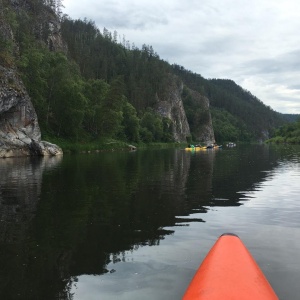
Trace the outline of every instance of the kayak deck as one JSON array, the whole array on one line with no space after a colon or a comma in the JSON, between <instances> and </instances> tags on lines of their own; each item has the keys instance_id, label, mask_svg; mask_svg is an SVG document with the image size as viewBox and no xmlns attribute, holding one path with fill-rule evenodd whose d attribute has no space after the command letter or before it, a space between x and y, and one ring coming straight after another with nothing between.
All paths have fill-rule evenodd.
<instances>
[{"instance_id":1,"label":"kayak deck","mask_svg":"<svg viewBox=\"0 0 300 300\"><path fill-rule=\"evenodd\" d=\"M223 234L217 241L211 249L196 273L186 292L183 297L183 300L239 300L278 300L278 298L261 270L248 250L238 236L231 234Z\"/></svg>"}]
</instances>

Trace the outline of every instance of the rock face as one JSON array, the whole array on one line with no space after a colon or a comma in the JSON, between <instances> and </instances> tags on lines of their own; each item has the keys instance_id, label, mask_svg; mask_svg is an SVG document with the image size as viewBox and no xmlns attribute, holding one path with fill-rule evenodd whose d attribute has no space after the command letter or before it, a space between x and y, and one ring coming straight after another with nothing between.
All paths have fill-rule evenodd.
<instances>
[{"instance_id":1,"label":"rock face","mask_svg":"<svg viewBox=\"0 0 300 300\"><path fill-rule=\"evenodd\" d=\"M37 10L35 6L40 6L39 12L35 17L35 22L33 27L34 35L41 42L46 44L51 51L61 51L65 53L67 52L67 45L63 40L60 32L61 28L60 20L53 10L49 6L50 2L55 3L56 1L42 1L14 0L10 0L10 5L13 10L18 14L22 13L24 16L28 17ZM43 2L47 3L48 6L43 4ZM42 5L43 9L40 9ZM1 0L0 3L1 6Z\"/></svg>"},{"instance_id":2,"label":"rock face","mask_svg":"<svg viewBox=\"0 0 300 300\"><path fill-rule=\"evenodd\" d=\"M15 70L0 66L0 157L4 158L8 157L38 155L42 156L51 155L58 155L62 154L62 150L58 146L45 142L41 141L41 134L36 113L24 86L22 82L18 77Z\"/></svg>"},{"instance_id":3,"label":"rock face","mask_svg":"<svg viewBox=\"0 0 300 300\"><path fill-rule=\"evenodd\" d=\"M186 142L187 137L190 136L190 130L189 126L183 105L181 96L183 85L181 81L174 76L170 76L169 81L168 88L165 94L164 99L158 99L157 98L158 102L155 108L158 113L162 116L167 118L171 120L173 125L172 130L174 140L178 142Z\"/></svg>"},{"instance_id":4,"label":"rock face","mask_svg":"<svg viewBox=\"0 0 300 300\"><path fill-rule=\"evenodd\" d=\"M38 155L42 156L51 155L58 155L62 154L62 150L58 146L45 142L41 141L41 134L36 113L29 96L22 81L19 77L13 63L8 63L3 58L0 62L0 158L19 156L23 156ZM4 20L2 9L0 15L0 36L2 41L7 41L13 45L14 50L17 54L18 48L14 41L14 37L11 28ZM48 39L53 41L60 39L54 37L57 34L54 26ZM12 4L18 8L19 1L12 1Z\"/></svg>"},{"instance_id":5,"label":"rock face","mask_svg":"<svg viewBox=\"0 0 300 300\"><path fill-rule=\"evenodd\" d=\"M195 130L194 134L197 141L202 142L208 145L215 143L215 138L213 128L211 115L209 105L209 99L203 96L199 93L190 89L189 88L189 92L193 99L197 104L198 107L201 107L202 111L203 111L202 116L203 119L198 123L202 124Z\"/></svg>"},{"instance_id":6,"label":"rock face","mask_svg":"<svg viewBox=\"0 0 300 300\"><path fill-rule=\"evenodd\" d=\"M187 142L187 137L191 136L190 128L187 119L184 107L182 98L183 84L181 80L175 76L170 75L168 87L164 99L159 99L155 109L162 116L170 119L173 125L172 129L173 135L174 140L178 142ZM213 129L211 116L209 108L209 100L205 97L201 96L197 91L189 90L194 102L195 101L201 107L204 112L204 119L199 123L203 124L197 130L195 136L196 140L207 144L211 144L215 142L214 133Z\"/></svg>"}]
</instances>

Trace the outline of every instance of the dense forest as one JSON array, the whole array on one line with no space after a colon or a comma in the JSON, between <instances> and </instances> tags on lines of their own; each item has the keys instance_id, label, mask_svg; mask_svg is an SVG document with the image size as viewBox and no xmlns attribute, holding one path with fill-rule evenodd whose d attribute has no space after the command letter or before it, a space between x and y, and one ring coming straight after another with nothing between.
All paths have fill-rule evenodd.
<instances>
[{"instance_id":1,"label":"dense forest","mask_svg":"<svg viewBox=\"0 0 300 300\"><path fill-rule=\"evenodd\" d=\"M275 131L274 136L267 142L281 143L300 144L300 119L299 117L297 122L289 123L282 126Z\"/></svg>"},{"instance_id":2,"label":"dense forest","mask_svg":"<svg viewBox=\"0 0 300 300\"><path fill-rule=\"evenodd\" d=\"M209 99L215 137L217 141L244 141L265 140L275 128L287 123L288 118L266 106L257 98L230 80L213 79L209 80L178 65L171 65L160 58L150 45L144 45L139 49L115 31L112 33L105 28L101 31L92 20L74 20L62 14L62 0L28 0L20 1L0 0L1 19L9 24L13 32L14 42L7 40L0 33L0 64L7 67L17 66L36 110L43 135L77 141L86 141L110 138L131 142L173 142L172 125L169 119L158 113L155 109L158 100L166 98L171 79L175 77L184 84L182 98L192 136L209 116L208 111L201 108L189 96L189 90L196 91ZM55 28L60 28L62 41L59 49L48 36L55 33Z\"/></svg>"}]
</instances>

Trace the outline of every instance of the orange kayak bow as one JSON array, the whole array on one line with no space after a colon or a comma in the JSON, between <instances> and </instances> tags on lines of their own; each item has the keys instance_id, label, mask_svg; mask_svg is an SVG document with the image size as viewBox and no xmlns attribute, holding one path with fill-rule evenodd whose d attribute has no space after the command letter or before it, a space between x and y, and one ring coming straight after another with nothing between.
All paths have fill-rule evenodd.
<instances>
[{"instance_id":1,"label":"orange kayak bow","mask_svg":"<svg viewBox=\"0 0 300 300\"><path fill-rule=\"evenodd\" d=\"M252 256L238 236L231 234L222 234L211 249L194 276L183 297L183 300L277 300L279 299L266 278Z\"/></svg>"}]
</instances>

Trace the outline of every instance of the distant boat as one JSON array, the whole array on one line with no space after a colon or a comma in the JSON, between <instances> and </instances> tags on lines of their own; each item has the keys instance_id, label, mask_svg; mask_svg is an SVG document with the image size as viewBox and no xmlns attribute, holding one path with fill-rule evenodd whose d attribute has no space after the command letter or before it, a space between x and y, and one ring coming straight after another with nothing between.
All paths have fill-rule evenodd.
<instances>
[{"instance_id":1,"label":"distant boat","mask_svg":"<svg viewBox=\"0 0 300 300\"><path fill-rule=\"evenodd\" d=\"M236 147L236 144L232 142L230 142L225 145L228 147Z\"/></svg>"},{"instance_id":2,"label":"distant boat","mask_svg":"<svg viewBox=\"0 0 300 300\"><path fill-rule=\"evenodd\" d=\"M203 146L197 145L193 146L193 145L190 146L185 148L185 150L190 151L196 151L210 149L215 149L222 148L222 145L217 145L211 144L213 145Z\"/></svg>"},{"instance_id":3,"label":"distant boat","mask_svg":"<svg viewBox=\"0 0 300 300\"><path fill-rule=\"evenodd\" d=\"M222 145L212 144L208 146L207 145L207 149L215 149L222 148Z\"/></svg>"},{"instance_id":4,"label":"distant boat","mask_svg":"<svg viewBox=\"0 0 300 300\"><path fill-rule=\"evenodd\" d=\"M208 148L206 147L199 146L195 146L193 147L186 147L185 150L190 151L194 151L205 150Z\"/></svg>"}]
</instances>

